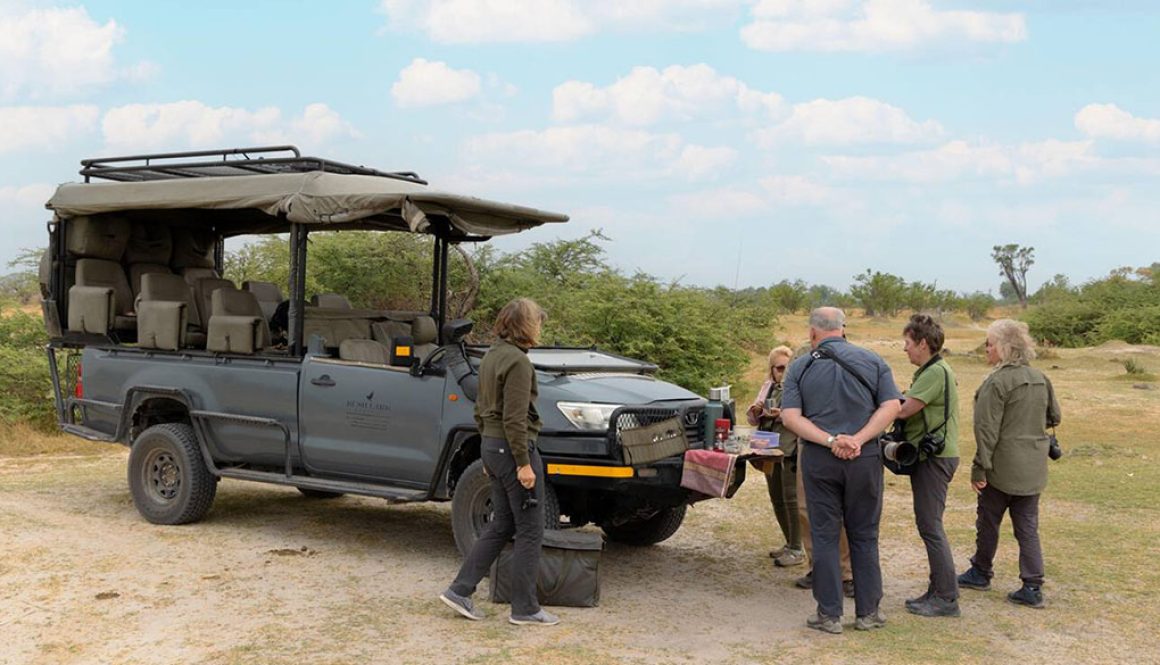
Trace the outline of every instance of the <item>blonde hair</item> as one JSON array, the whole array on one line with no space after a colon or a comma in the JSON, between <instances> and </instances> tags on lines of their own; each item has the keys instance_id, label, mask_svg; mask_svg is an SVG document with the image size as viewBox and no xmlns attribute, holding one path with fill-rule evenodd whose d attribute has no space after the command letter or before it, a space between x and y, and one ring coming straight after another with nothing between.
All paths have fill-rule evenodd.
<instances>
[{"instance_id":1,"label":"blonde hair","mask_svg":"<svg viewBox=\"0 0 1160 665\"><path fill-rule=\"evenodd\" d=\"M793 356L794 351L787 346L782 345L774 348L770 351L768 356L769 374L769 378L773 380L773 366L776 357L785 357L788 362Z\"/></svg>"},{"instance_id":2,"label":"blonde hair","mask_svg":"<svg viewBox=\"0 0 1160 665\"><path fill-rule=\"evenodd\" d=\"M1028 327L1025 323L1009 319L1000 319L995 321L988 327L987 335L997 347L1000 361L1004 363L1029 364L1036 356L1034 340L1030 336Z\"/></svg>"},{"instance_id":3,"label":"blonde hair","mask_svg":"<svg viewBox=\"0 0 1160 665\"><path fill-rule=\"evenodd\" d=\"M538 304L530 298L515 298L502 308L498 314L493 329L494 334L502 339L526 349L538 345L542 324L547 318L546 314Z\"/></svg>"}]
</instances>

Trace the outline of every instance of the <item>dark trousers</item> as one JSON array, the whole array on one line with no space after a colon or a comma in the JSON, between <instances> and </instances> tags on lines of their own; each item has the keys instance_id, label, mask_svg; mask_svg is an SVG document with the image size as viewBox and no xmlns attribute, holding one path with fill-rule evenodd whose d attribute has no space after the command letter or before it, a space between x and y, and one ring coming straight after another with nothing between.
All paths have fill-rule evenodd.
<instances>
[{"instance_id":1,"label":"dark trousers","mask_svg":"<svg viewBox=\"0 0 1160 665\"><path fill-rule=\"evenodd\" d=\"M918 463L910 476L916 525L926 549L930 571L929 589L936 597L951 601L958 599L957 574L954 564L952 551L944 529L943 522L948 487L959 464L959 458L947 458L931 457Z\"/></svg>"},{"instance_id":2,"label":"dark trousers","mask_svg":"<svg viewBox=\"0 0 1160 665\"><path fill-rule=\"evenodd\" d=\"M814 551L813 590L819 613L831 617L840 617L843 613L843 596L839 549L839 535L844 525L850 547L857 616L870 616L877 610L882 597L882 578L879 560L878 539L883 496L883 466L878 456L862 455L850 461L838 459L827 448L814 444L805 444L799 448L799 455L806 457L801 464Z\"/></svg>"},{"instance_id":3,"label":"dark trousers","mask_svg":"<svg viewBox=\"0 0 1160 665\"><path fill-rule=\"evenodd\" d=\"M796 459L787 458L772 465L772 470L766 475L767 487L775 517L789 547L800 551L803 547L798 516L798 506L796 468Z\"/></svg>"},{"instance_id":4,"label":"dark trousers","mask_svg":"<svg viewBox=\"0 0 1160 665\"><path fill-rule=\"evenodd\" d=\"M545 480L541 458L537 450L530 450L530 462L536 473L534 492L539 501L537 507L525 509L521 508L528 493L518 480L515 461L505 440L485 436L480 447L483 463L490 476L493 517L465 559L450 589L458 595L471 596L480 581L489 574L492 564L509 540L515 538L512 566L511 612L513 616L527 616L535 614L540 610L536 588L544 525L543 509Z\"/></svg>"},{"instance_id":5,"label":"dark trousers","mask_svg":"<svg viewBox=\"0 0 1160 665\"><path fill-rule=\"evenodd\" d=\"M1038 587L1044 582L1044 563L1038 531L1038 511L1039 495L1019 496L1007 494L988 484L978 496L976 552L971 559L972 566L990 580L993 576L993 560L997 549L1000 525L1005 511L1010 511L1015 537L1019 546L1019 561L1020 577L1024 583Z\"/></svg>"}]
</instances>

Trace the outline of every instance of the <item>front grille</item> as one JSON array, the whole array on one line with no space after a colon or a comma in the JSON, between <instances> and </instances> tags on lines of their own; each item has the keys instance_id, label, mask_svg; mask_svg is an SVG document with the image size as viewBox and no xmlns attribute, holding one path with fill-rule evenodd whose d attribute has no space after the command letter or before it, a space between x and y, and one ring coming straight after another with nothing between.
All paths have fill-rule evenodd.
<instances>
[{"instance_id":1,"label":"front grille","mask_svg":"<svg viewBox=\"0 0 1160 665\"><path fill-rule=\"evenodd\" d=\"M631 406L618 408L613 414L608 433L610 448L619 451L621 444L620 431L649 425L675 417L681 418L689 448L703 448L702 421L704 414L703 405L677 407L641 407Z\"/></svg>"}]
</instances>

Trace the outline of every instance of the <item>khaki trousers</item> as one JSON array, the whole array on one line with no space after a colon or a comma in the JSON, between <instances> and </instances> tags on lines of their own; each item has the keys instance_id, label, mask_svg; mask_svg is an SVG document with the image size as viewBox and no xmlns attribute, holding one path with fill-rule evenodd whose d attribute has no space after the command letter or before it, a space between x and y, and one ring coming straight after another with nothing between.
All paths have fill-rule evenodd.
<instances>
[{"instance_id":1,"label":"khaki trousers","mask_svg":"<svg viewBox=\"0 0 1160 665\"><path fill-rule=\"evenodd\" d=\"M813 543L810 528L805 491L804 489L802 463L803 458L801 446L799 446L797 457L797 471L796 475L798 518L799 516L801 540L812 572L813 560ZM839 541L840 563L841 572L843 581L853 580L849 545L845 529L841 529Z\"/></svg>"}]
</instances>

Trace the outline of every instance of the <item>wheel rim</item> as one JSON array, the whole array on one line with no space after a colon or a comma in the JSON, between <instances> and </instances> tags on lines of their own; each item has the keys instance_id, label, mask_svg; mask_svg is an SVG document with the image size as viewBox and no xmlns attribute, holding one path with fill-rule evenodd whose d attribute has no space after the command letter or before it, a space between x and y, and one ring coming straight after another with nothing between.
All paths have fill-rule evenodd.
<instances>
[{"instance_id":1,"label":"wheel rim","mask_svg":"<svg viewBox=\"0 0 1160 665\"><path fill-rule=\"evenodd\" d=\"M485 528L494 518L494 512L490 492L490 484L483 487L476 495L475 499L472 503L475 508L472 512L472 525L474 533L474 537L478 538Z\"/></svg>"},{"instance_id":2,"label":"wheel rim","mask_svg":"<svg viewBox=\"0 0 1160 665\"><path fill-rule=\"evenodd\" d=\"M143 485L151 499L160 503L166 503L174 500L180 492L182 471L177 459L171 452L164 450L154 450L149 454L143 467Z\"/></svg>"}]
</instances>

